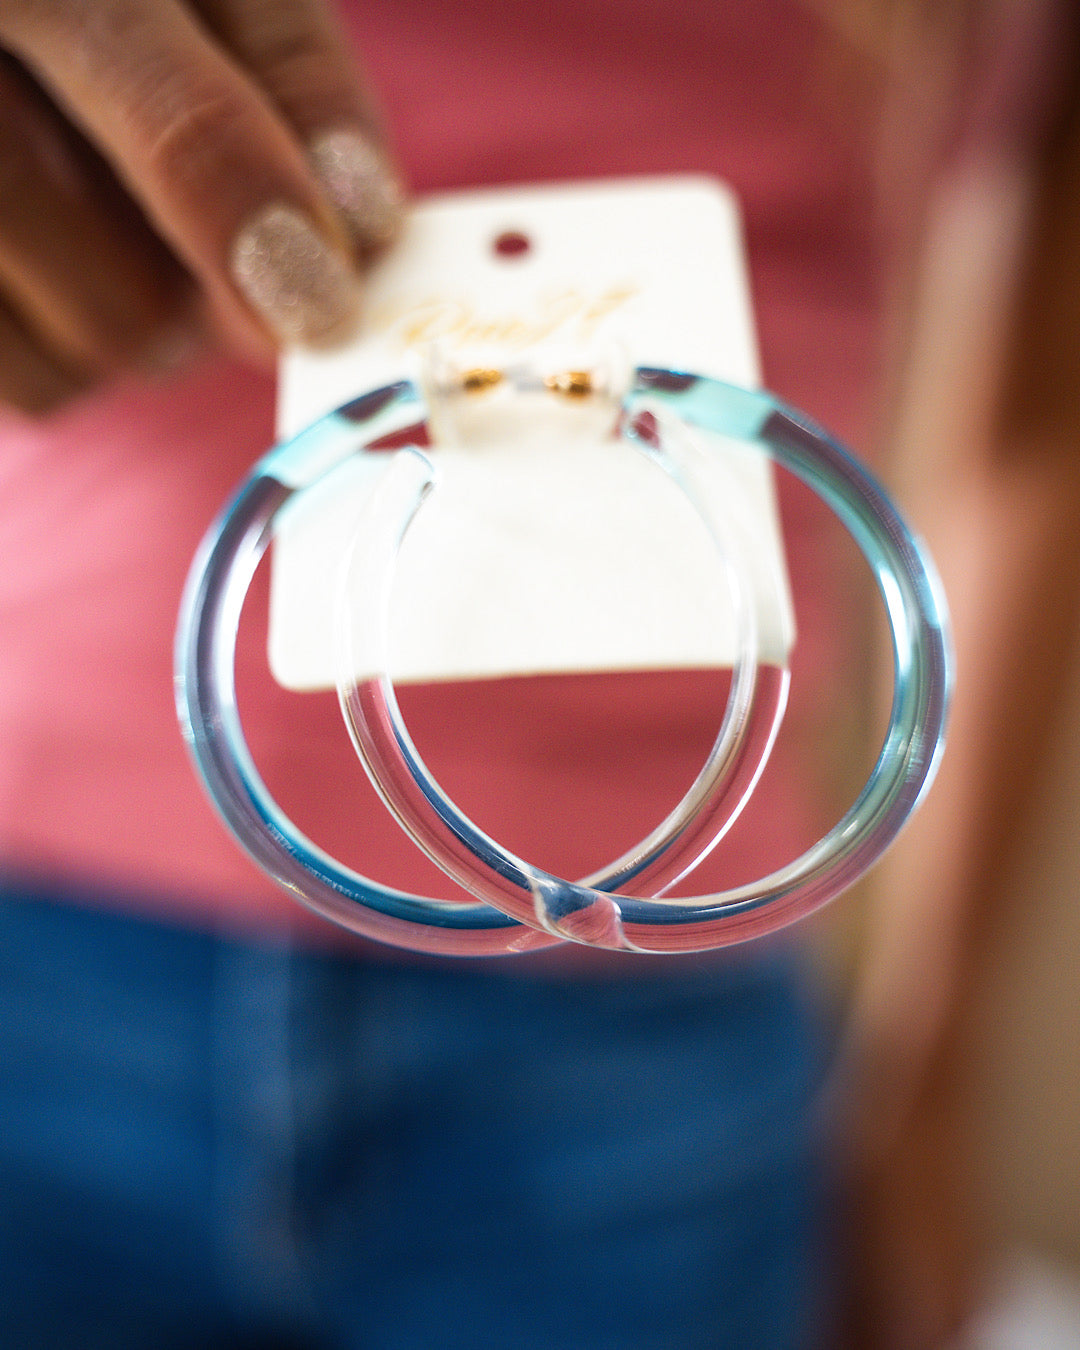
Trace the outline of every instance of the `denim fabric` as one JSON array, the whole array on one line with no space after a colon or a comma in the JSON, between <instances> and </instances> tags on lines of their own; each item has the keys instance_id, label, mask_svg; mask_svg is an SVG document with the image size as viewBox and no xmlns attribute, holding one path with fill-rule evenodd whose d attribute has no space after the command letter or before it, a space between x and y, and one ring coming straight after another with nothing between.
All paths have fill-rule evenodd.
<instances>
[{"instance_id":1,"label":"denim fabric","mask_svg":"<svg viewBox=\"0 0 1080 1350\"><path fill-rule=\"evenodd\" d=\"M265 1350L467 1350L489 1346L531 1350L791 1350L811 1344L821 1300L822 1176L811 1124L822 1050L791 961L775 953L660 977L648 971L615 981L520 978L509 961L479 972L453 963L387 966L238 942L10 894L0 904L0 1344L7 1350L123 1350L232 1347Z\"/></svg>"}]
</instances>

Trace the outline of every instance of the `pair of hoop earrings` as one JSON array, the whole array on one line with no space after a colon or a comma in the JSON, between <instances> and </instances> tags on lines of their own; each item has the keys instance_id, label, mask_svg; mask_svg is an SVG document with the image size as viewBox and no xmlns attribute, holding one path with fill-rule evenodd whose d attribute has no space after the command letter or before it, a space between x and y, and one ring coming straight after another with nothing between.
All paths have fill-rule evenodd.
<instances>
[{"instance_id":1,"label":"pair of hoop earrings","mask_svg":"<svg viewBox=\"0 0 1080 1350\"><path fill-rule=\"evenodd\" d=\"M766 393L733 387L705 376L639 366L619 399L618 433L628 453L644 454L682 490L713 540L735 615L738 653L717 740L685 797L651 835L604 870L573 883L511 854L468 819L436 784L408 735L386 667L389 589L399 546L438 476L424 452L429 408L420 384L406 379L355 398L260 460L205 539L189 575L177 637L176 680L178 715L196 765L221 816L256 862L313 910L366 937L430 953L477 955L532 950L565 940L636 952L701 951L774 931L826 903L868 869L894 839L930 782L942 747L950 682L950 656L944 603L929 560L876 480L830 436ZM750 885L688 899L665 894L703 858L736 818L758 781L782 719L787 683L758 679L755 609L741 578L730 514L717 507L718 453L695 429L740 442L788 470L821 498L853 536L877 582L891 632L894 686L887 732L868 780L841 821L800 857ZM247 590L282 510L351 457L376 454L386 462L359 524L347 571L347 589L359 602L339 627L339 696L348 731L383 801L420 848L475 899L475 903L438 900L385 887L342 865L305 837L271 797L252 760L238 716L234 672L236 633ZM463 372L459 388L470 393L501 384L576 399L617 396L586 370L539 377L528 370Z\"/></svg>"}]
</instances>

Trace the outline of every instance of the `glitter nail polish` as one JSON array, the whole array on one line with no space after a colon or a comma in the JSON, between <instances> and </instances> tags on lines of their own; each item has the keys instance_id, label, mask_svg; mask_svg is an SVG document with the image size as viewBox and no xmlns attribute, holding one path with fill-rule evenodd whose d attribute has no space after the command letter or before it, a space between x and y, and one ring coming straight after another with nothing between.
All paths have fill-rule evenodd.
<instances>
[{"instance_id":1,"label":"glitter nail polish","mask_svg":"<svg viewBox=\"0 0 1080 1350\"><path fill-rule=\"evenodd\" d=\"M401 184L389 170L385 158L366 138L352 131L338 130L324 133L311 143L310 152L314 167L330 198L345 218L361 244L380 246L390 242L396 234L400 225L404 194Z\"/></svg>"},{"instance_id":2,"label":"glitter nail polish","mask_svg":"<svg viewBox=\"0 0 1080 1350\"><path fill-rule=\"evenodd\" d=\"M306 216L289 206L274 203L243 225L232 246L230 261L233 278L249 302L282 341L319 345L344 334L358 316L359 285L347 261L326 242Z\"/></svg>"}]
</instances>

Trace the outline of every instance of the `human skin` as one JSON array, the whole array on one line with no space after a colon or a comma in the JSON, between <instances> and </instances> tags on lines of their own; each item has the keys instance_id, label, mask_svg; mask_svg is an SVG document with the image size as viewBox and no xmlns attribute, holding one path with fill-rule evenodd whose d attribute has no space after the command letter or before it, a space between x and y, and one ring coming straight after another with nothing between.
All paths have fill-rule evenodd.
<instances>
[{"instance_id":1,"label":"human skin","mask_svg":"<svg viewBox=\"0 0 1080 1350\"><path fill-rule=\"evenodd\" d=\"M364 259L394 237L402 196L364 80L328 6L317 0L0 0L0 401L30 412L45 412L82 390L129 368L166 368L206 343L217 343L250 359L268 361L282 342L329 346L347 336L356 323Z\"/></svg>"}]
</instances>

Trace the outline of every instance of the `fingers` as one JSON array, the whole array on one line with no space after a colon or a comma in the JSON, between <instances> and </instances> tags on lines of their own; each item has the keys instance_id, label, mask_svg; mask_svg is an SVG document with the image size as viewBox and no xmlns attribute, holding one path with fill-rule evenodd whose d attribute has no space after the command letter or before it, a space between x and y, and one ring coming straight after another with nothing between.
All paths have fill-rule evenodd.
<instances>
[{"instance_id":1,"label":"fingers","mask_svg":"<svg viewBox=\"0 0 1080 1350\"><path fill-rule=\"evenodd\" d=\"M298 135L327 194L344 219L357 245L364 253L383 247L399 229L403 194L401 183L382 146L384 139L347 42L332 11L320 0L195 0L209 28L261 86Z\"/></svg>"},{"instance_id":2,"label":"fingers","mask_svg":"<svg viewBox=\"0 0 1080 1350\"><path fill-rule=\"evenodd\" d=\"M58 360L45 350L10 310L0 302L0 404L8 405L32 414L44 413L66 401L79 392L85 382L73 373L64 369Z\"/></svg>"},{"instance_id":3,"label":"fingers","mask_svg":"<svg viewBox=\"0 0 1080 1350\"><path fill-rule=\"evenodd\" d=\"M133 209L103 166L14 62L0 55L0 262L0 288L26 327L70 368L99 373L126 365L139 350L176 322L187 291L183 272Z\"/></svg>"},{"instance_id":4,"label":"fingers","mask_svg":"<svg viewBox=\"0 0 1080 1350\"><path fill-rule=\"evenodd\" d=\"M143 360L147 352L173 342L180 327L189 325L190 286L183 270L148 228L104 166L15 62L0 54L0 398L29 411L41 412L70 396L90 380Z\"/></svg>"},{"instance_id":5,"label":"fingers","mask_svg":"<svg viewBox=\"0 0 1080 1350\"><path fill-rule=\"evenodd\" d=\"M231 334L252 348L280 341L330 343L350 331L356 319L359 288L350 240L292 125L274 104L273 84L289 93L294 110L305 106L298 69L311 69L307 57L296 58L297 42L268 36L241 38L254 14L214 7L223 40L236 43L237 55L229 54L191 10L174 0L0 0L0 35L106 157L155 230L195 278ZM333 105L359 122L365 111L357 83L349 99L339 90ZM243 68L247 53L263 62L257 78ZM315 12L308 6L271 5L271 10ZM341 87L355 80L355 74L342 73Z\"/></svg>"}]
</instances>

